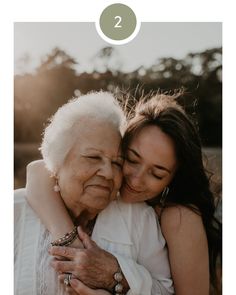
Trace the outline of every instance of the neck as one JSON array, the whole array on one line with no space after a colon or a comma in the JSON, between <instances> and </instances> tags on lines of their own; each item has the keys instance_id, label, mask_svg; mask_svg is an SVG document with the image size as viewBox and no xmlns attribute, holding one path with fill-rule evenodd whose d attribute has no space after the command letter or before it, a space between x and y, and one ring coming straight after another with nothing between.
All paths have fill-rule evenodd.
<instances>
[{"instance_id":1,"label":"neck","mask_svg":"<svg viewBox=\"0 0 236 295\"><path fill-rule=\"evenodd\" d=\"M78 226L79 225L83 226L81 227L86 227L89 221L94 220L97 215L99 212L98 210L86 208L79 208L79 211L77 207L77 212L76 216L74 215L72 211L69 210L69 213L72 219L74 224Z\"/></svg>"},{"instance_id":2,"label":"neck","mask_svg":"<svg viewBox=\"0 0 236 295\"><path fill-rule=\"evenodd\" d=\"M78 216L74 222L75 225L80 225L86 233L90 236L92 235L93 230L96 220L97 214L93 214L90 212L85 210Z\"/></svg>"}]
</instances>

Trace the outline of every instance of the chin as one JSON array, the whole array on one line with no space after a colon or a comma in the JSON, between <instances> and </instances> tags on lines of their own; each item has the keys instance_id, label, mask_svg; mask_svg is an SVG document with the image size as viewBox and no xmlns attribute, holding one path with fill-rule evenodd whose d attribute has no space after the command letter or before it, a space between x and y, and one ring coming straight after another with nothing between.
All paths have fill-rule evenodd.
<instances>
[{"instance_id":1,"label":"chin","mask_svg":"<svg viewBox=\"0 0 236 295\"><path fill-rule=\"evenodd\" d=\"M108 206L110 202L110 195L98 194L100 193L96 191L96 193L93 192L91 193L84 194L82 198L80 200L81 205L87 208L87 209L96 210L102 210Z\"/></svg>"},{"instance_id":2,"label":"chin","mask_svg":"<svg viewBox=\"0 0 236 295\"><path fill-rule=\"evenodd\" d=\"M128 195L122 195L121 193L121 198L123 202L128 203L133 203L138 202L136 201L138 200L134 199Z\"/></svg>"},{"instance_id":3,"label":"chin","mask_svg":"<svg viewBox=\"0 0 236 295\"><path fill-rule=\"evenodd\" d=\"M93 205L90 207L98 210L102 210L106 208L109 204L110 203L110 199L104 198L100 198L99 201L97 197L95 201L94 199Z\"/></svg>"}]
</instances>

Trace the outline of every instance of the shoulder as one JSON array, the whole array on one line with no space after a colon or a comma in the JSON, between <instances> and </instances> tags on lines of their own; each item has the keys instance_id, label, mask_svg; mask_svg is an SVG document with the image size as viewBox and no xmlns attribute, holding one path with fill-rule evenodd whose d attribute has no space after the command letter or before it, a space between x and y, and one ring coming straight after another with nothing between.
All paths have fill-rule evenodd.
<instances>
[{"instance_id":1,"label":"shoulder","mask_svg":"<svg viewBox=\"0 0 236 295\"><path fill-rule=\"evenodd\" d=\"M110 203L108 207L103 210L99 215L101 215L112 218L112 220L115 220L120 218L121 216L125 223L127 224L131 227L138 227L140 228L146 224L152 224L156 226L158 222L156 213L152 207L147 205L145 202L135 203L128 203L124 202L120 199L119 199Z\"/></svg>"},{"instance_id":2,"label":"shoulder","mask_svg":"<svg viewBox=\"0 0 236 295\"><path fill-rule=\"evenodd\" d=\"M161 218L161 227L163 234L167 240L173 239L174 237L178 236L184 237L184 236L188 237L194 234L196 237L205 233L205 232L201 216L189 208L179 205L165 208L162 213Z\"/></svg>"},{"instance_id":3,"label":"shoulder","mask_svg":"<svg viewBox=\"0 0 236 295\"><path fill-rule=\"evenodd\" d=\"M149 210L150 207L152 210L152 207L148 205L144 202L129 203L125 202L120 198L119 197L116 201L116 202L120 208L121 207L126 208L130 210L137 211Z\"/></svg>"},{"instance_id":4,"label":"shoulder","mask_svg":"<svg viewBox=\"0 0 236 295\"><path fill-rule=\"evenodd\" d=\"M158 223L156 214L153 208L149 206L144 202L136 203L126 203L119 199L118 200L112 201L107 208L104 209L99 215L99 219L108 220L113 223L119 224L119 221L122 220L126 226L131 229L132 228L138 228L140 232L145 225L151 226L152 225L156 227Z\"/></svg>"},{"instance_id":5,"label":"shoulder","mask_svg":"<svg viewBox=\"0 0 236 295\"><path fill-rule=\"evenodd\" d=\"M135 218L136 216L139 220L141 217L141 219L147 216L154 217L156 220L156 214L153 208L145 203L145 202L132 203L128 203L124 202L120 199L118 200L117 201L117 206L120 210L122 212L134 217Z\"/></svg>"},{"instance_id":6,"label":"shoulder","mask_svg":"<svg viewBox=\"0 0 236 295\"><path fill-rule=\"evenodd\" d=\"M123 218L129 226L129 227L133 229L140 234L147 230L146 229L153 234L157 232L161 232L160 226L158 221L157 216L153 208L145 203L146 202L130 203L126 203L122 201L118 200L117 206Z\"/></svg>"}]
</instances>

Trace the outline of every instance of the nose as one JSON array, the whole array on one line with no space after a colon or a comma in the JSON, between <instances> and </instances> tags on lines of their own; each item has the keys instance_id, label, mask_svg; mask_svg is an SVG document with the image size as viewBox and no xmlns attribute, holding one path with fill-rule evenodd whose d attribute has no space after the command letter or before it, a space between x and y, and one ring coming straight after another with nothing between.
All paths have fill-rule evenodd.
<instances>
[{"instance_id":1,"label":"nose","mask_svg":"<svg viewBox=\"0 0 236 295\"><path fill-rule=\"evenodd\" d=\"M101 176L108 180L114 179L113 178L113 173L112 164L110 160L108 159L104 159L104 161L102 162L100 167L98 171L97 170L97 175Z\"/></svg>"},{"instance_id":2,"label":"nose","mask_svg":"<svg viewBox=\"0 0 236 295\"><path fill-rule=\"evenodd\" d=\"M135 171L129 175L129 180L130 186L131 184L134 188L138 188L143 186L144 178L144 171L141 170L143 169L138 169L140 170Z\"/></svg>"}]
</instances>

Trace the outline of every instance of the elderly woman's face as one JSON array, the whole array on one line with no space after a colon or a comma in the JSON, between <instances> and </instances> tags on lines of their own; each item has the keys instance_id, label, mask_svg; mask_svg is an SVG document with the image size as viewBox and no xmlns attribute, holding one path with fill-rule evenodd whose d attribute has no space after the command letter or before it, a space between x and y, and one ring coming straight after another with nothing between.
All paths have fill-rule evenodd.
<instances>
[{"instance_id":1,"label":"elderly woman's face","mask_svg":"<svg viewBox=\"0 0 236 295\"><path fill-rule=\"evenodd\" d=\"M91 212L98 212L106 207L111 200L115 198L121 185L122 177L122 158L120 148L121 137L117 129L109 123L96 120L86 119L78 126L77 133L76 142L68 154L61 168L58 172L58 179L61 190L62 197L67 207L73 216L76 218L81 208L87 209Z\"/></svg>"},{"instance_id":2,"label":"elderly woman's face","mask_svg":"<svg viewBox=\"0 0 236 295\"><path fill-rule=\"evenodd\" d=\"M151 199L161 194L165 187L169 185L175 174L177 165L177 162L174 144L171 138L160 130L157 126L147 126L142 129L134 138L129 145L125 162L123 168L124 180L121 190L122 199L126 202L139 202Z\"/></svg>"}]
</instances>

